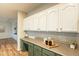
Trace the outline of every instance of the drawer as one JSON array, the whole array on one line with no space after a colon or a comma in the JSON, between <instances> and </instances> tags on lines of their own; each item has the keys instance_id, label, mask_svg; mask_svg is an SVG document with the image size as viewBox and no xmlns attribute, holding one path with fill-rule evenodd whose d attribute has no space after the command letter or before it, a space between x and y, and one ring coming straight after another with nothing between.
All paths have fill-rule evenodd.
<instances>
[{"instance_id":1,"label":"drawer","mask_svg":"<svg viewBox=\"0 0 79 59\"><path fill-rule=\"evenodd\" d=\"M49 56L55 56L55 53L46 49L42 49L42 53L43 53Z\"/></svg>"}]
</instances>

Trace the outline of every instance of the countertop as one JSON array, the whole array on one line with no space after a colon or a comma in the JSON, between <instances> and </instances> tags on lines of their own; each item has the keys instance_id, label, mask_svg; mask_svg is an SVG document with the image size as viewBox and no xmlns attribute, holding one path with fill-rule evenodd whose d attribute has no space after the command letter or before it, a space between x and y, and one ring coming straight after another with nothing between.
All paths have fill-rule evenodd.
<instances>
[{"instance_id":1,"label":"countertop","mask_svg":"<svg viewBox=\"0 0 79 59\"><path fill-rule=\"evenodd\" d=\"M27 38L23 38L22 40L32 43L44 48L54 52L60 54L64 56L79 56L79 49L78 48L74 50L70 48L65 44L58 42L55 43L58 44L58 47L53 48L49 48L44 42L42 39L35 39Z\"/></svg>"}]
</instances>

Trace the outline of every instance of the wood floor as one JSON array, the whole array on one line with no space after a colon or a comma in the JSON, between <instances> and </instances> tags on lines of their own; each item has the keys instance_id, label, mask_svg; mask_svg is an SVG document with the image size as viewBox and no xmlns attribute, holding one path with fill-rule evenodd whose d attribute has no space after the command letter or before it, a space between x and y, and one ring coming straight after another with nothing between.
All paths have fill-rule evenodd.
<instances>
[{"instance_id":1,"label":"wood floor","mask_svg":"<svg viewBox=\"0 0 79 59\"><path fill-rule=\"evenodd\" d=\"M17 51L17 44L15 40L10 38L8 39L0 39L0 56L27 56L28 54L28 52L26 51Z\"/></svg>"}]
</instances>

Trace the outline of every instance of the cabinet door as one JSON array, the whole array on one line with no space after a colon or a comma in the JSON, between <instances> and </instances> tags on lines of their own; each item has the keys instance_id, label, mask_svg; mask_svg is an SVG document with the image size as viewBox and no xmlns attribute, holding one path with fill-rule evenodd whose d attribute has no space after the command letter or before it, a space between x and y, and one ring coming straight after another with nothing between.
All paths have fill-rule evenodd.
<instances>
[{"instance_id":1,"label":"cabinet door","mask_svg":"<svg viewBox=\"0 0 79 59\"><path fill-rule=\"evenodd\" d=\"M27 30L36 30L37 28L37 23L34 17L34 15L33 15L25 19L24 20L24 29Z\"/></svg>"},{"instance_id":2,"label":"cabinet door","mask_svg":"<svg viewBox=\"0 0 79 59\"><path fill-rule=\"evenodd\" d=\"M61 31L72 32L76 32L77 30L77 23L78 22L77 19L78 21L77 16L78 11L77 13L77 7L75 6L65 6L61 11L61 17L60 22L61 26L60 24L60 29Z\"/></svg>"},{"instance_id":3,"label":"cabinet door","mask_svg":"<svg viewBox=\"0 0 79 59\"><path fill-rule=\"evenodd\" d=\"M39 14L35 14L33 15L34 19L33 18L34 21L33 26L36 32L37 31L39 30L38 24L39 20Z\"/></svg>"},{"instance_id":4,"label":"cabinet door","mask_svg":"<svg viewBox=\"0 0 79 59\"><path fill-rule=\"evenodd\" d=\"M23 30L26 30L26 19L24 19L23 24Z\"/></svg>"},{"instance_id":5,"label":"cabinet door","mask_svg":"<svg viewBox=\"0 0 79 59\"><path fill-rule=\"evenodd\" d=\"M30 19L26 18L24 20L24 30L29 30L29 20Z\"/></svg>"},{"instance_id":6,"label":"cabinet door","mask_svg":"<svg viewBox=\"0 0 79 59\"><path fill-rule=\"evenodd\" d=\"M47 26L46 24L47 28L47 31L58 31L58 23L59 19L58 21L59 17L58 9L50 9L49 11L48 9L47 21Z\"/></svg>"},{"instance_id":7,"label":"cabinet door","mask_svg":"<svg viewBox=\"0 0 79 59\"><path fill-rule=\"evenodd\" d=\"M28 43L23 41L22 39L21 42L21 50L26 51L28 51Z\"/></svg>"},{"instance_id":8,"label":"cabinet door","mask_svg":"<svg viewBox=\"0 0 79 59\"><path fill-rule=\"evenodd\" d=\"M36 45L34 45L34 56L41 56L41 47L40 47Z\"/></svg>"},{"instance_id":9,"label":"cabinet door","mask_svg":"<svg viewBox=\"0 0 79 59\"><path fill-rule=\"evenodd\" d=\"M34 49L34 56L41 56L41 51L40 51L36 49Z\"/></svg>"},{"instance_id":10,"label":"cabinet door","mask_svg":"<svg viewBox=\"0 0 79 59\"><path fill-rule=\"evenodd\" d=\"M46 49L42 49L42 53L45 55L50 56L55 56L55 53L50 51Z\"/></svg>"},{"instance_id":11,"label":"cabinet door","mask_svg":"<svg viewBox=\"0 0 79 59\"><path fill-rule=\"evenodd\" d=\"M28 46L29 56L33 56L33 44L29 43L28 45L30 46Z\"/></svg>"},{"instance_id":12,"label":"cabinet door","mask_svg":"<svg viewBox=\"0 0 79 59\"><path fill-rule=\"evenodd\" d=\"M43 11L39 13L39 21L38 19L39 22L38 23L39 31L46 31L46 15L45 11Z\"/></svg>"},{"instance_id":13,"label":"cabinet door","mask_svg":"<svg viewBox=\"0 0 79 59\"><path fill-rule=\"evenodd\" d=\"M28 24L29 30L35 30L34 21L34 17L32 16L30 16L28 20Z\"/></svg>"}]
</instances>

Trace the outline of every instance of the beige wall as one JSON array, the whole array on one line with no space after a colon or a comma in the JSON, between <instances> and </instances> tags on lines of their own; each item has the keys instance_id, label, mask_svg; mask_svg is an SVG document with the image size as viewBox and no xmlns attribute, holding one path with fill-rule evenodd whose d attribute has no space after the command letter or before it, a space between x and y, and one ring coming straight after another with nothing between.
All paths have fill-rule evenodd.
<instances>
[{"instance_id":1,"label":"beige wall","mask_svg":"<svg viewBox=\"0 0 79 59\"><path fill-rule=\"evenodd\" d=\"M17 30L17 20L14 19L14 20L9 21L11 22L11 35L13 39L17 40L17 34L14 34L18 31L13 28L16 28Z\"/></svg>"},{"instance_id":2,"label":"beige wall","mask_svg":"<svg viewBox=\"0 0 79 59\"><path fill-rule=\"evenodd\" d=\"M0 39L9 38L11 38L11 31L10 22L8 21L3 21L3 19L1 19L0 22L0 27L3 27L4 28L4 32L0 32Z\"/></svg>"},{"instance_id":3,"label":"beige wall","mask_svg":"<svg viewBox=\"0 0 79 59\"><path fill-rule=\"evenodd\" d=\"M17 26L18 28L17 29L18 41L17 39L18 45L18 50L22 50L20 48L20 39L24 37L25 35L25 34L23 30L23 21L27 14L24 12L19 11L17 15L18 18L17 23L18 21Z\"/></svg>"}]
</instances>

